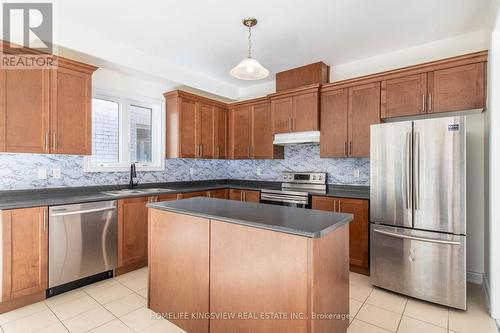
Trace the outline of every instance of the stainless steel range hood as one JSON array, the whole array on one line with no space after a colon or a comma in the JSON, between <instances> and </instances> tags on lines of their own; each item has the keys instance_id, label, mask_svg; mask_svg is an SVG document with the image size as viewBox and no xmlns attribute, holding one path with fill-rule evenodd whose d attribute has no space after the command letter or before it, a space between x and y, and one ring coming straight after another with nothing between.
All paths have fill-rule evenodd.
<instances>
[{"instance_id":1,"label":"stainless steel range hood","mask_svg":"<svg viewBox=\"0 0 500 333\"><path fill-rule=\"evenodd\" d=\"M287 133L275 134L273 144L276 145L297 144L306 143L320 143L320 131L305 131L303 132L297 132Z\"/></svg>"}]
</instances>

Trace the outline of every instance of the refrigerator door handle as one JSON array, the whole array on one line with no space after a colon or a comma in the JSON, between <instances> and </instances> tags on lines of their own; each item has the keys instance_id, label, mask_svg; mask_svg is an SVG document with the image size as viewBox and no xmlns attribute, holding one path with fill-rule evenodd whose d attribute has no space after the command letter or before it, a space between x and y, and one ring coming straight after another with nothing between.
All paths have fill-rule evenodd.
<instances>
[{"instance_id":1,"label":"refrigerator door handle","mask_svg":"<svg viewBox=\"0 0 500 333\"><path fill-rule=\"evenodd\" d=\"M414 205L416 210L420 209L420 153L421 155L420 148L420 144L421 146L420 139L420 135L419 131L414 133L415 153L415 168L414 172L415 186L414 184L415 190L414 188L415 194Z\"/></svg>"},{"instance_id":2,"label":"refrigerator door handle","mask_svg":"<svg viewBox=\"0 0 500 333\"><path fill-rule=\"evenodd\" d=\"M422 241L426 242L443 244L461 246L461 243L456 241L450 241L437 239L422 237L406 235L382 230L374 229L373 232L388 236L397 238L414 240L418 241Z\"/></svg>"},{"instance_id":3,"label":"refrigerator door handle","mask_svg":"<svg viewBox=\"0 0 500 333\"><path fill-rule=\"evenodd\" d=\"M404 192L403 194L405 198L404 200L406 209L411 209L411 203L412 199L411 190L412 185L411 178L411 163L412 159L411 146L411 133L406 133L405 136L404 148L405 150L403 156L404 161L403 162L404 184L403 183L404 188Z\"/></svg>"}]
</instances>

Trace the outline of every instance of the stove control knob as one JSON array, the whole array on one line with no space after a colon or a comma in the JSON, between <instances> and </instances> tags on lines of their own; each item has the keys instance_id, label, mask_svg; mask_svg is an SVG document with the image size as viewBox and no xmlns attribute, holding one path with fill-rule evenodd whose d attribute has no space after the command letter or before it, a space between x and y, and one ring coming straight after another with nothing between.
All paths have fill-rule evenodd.
<instances>
[{"instance_id":1,"label":"stove control knob","mask_svg":"<svg viewBox=\"0 0 500 333\"><path fill-rule=\"evenodd\" d=\"M312 176L312 180L316 180L316 176Z\"/></svg>"}]
</instances>

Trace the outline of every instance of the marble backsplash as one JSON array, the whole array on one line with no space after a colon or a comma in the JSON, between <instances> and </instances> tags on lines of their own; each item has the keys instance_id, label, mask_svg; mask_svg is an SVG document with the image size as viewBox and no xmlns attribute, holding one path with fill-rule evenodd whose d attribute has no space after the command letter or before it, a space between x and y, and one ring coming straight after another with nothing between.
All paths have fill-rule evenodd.
<instances>
[{"instance_id":1,"label":"marble backsplash","mask_svg":"<svg viewBox=\"0 0 500 333\"><path fill-rule=\"evenodd\" d=\"M342 158L338 159L327 159L319 158L319 145L292 145L285 147L285 160L203 160L181 159L167 159L165 163L165 170L160 172L138 172L138 178L140 183L198 180L231 178L236 179L269 180L279 180L280 171L326 171L328 175L328 183L336 184L369 185L369 159L365 158L355 159ZM84 156L29 154L0 154L0 190L24 189L54 187L127 184L129 179L129 172L83 172ZM44 167L48 170L48 179L38 180L38 169ZM61 179L56 179L51 176L53 168L61 168ZM359 169L360 177L354 177L352 172Z\"/></svg>"}]
</instances>

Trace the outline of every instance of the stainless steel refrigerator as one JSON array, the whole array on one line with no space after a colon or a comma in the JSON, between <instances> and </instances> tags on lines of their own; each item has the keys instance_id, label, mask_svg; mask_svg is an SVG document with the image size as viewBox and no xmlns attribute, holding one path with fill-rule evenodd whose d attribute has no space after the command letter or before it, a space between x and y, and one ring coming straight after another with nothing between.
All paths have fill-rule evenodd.
<instances>
[{"instance_id":1,"label":"stainless steel refrigerator","mask_svg":"<svg viewBox=\"0 0 500 333\"><path fill-rule=\"evenodd\" d=\"M466 117L449 117L371 125L370 238L371 282L376 286L432 302L461 309L466 309Z\"/></svg>"}]
</instances>

